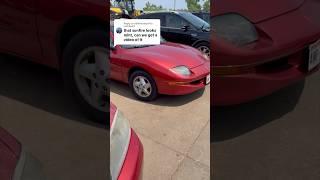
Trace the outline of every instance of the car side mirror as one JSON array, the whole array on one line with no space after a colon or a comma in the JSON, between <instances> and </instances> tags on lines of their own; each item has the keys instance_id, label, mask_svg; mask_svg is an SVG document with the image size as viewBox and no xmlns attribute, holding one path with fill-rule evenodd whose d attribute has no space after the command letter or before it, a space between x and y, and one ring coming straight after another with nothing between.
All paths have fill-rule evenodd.
<instances>
[{"instance_id":1,"label":"car side mirror","mask_svg":"<svg viewBox=\"0 0 320 180\"><path fill-rule=\"evenodd\" d=\"M188 25L184 25L181 29L185 31L185 32L189 30L190 28L190 26Z\"/></svg>"},{"instance_id":2,"label":"car side mirror","mask_svg":"<svg viewBox=\"0 0 320 180\"><path fill-rule=\"evenodd\" d=\"M120 45L115 45L117 46L110 46L110 49L113 51L118 51L116 50L120 49Z\"/></svg>"}]
</instances>

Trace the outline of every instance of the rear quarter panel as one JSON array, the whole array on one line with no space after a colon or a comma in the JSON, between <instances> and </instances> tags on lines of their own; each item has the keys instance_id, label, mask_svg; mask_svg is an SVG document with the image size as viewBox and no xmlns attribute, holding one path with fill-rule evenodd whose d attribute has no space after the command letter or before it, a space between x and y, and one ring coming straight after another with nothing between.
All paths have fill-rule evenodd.
<instances>
[{"instance_id":1,"label":"rear quarter panel","mask_svg":"<svg viewBox=\"0 0 320 180\"><path fill-rule=\"evenodd\" d=\"M45 64L55 68L59 68L59 50L58 52L60 37L60 33L64 25L68 23L72 18L84 16L95 17L99 18L107 23L108 14L107 1L103 0L64 0L46 1L38 0L36 4L38 12L37 17L38 28L38 32L43 51L43 55L45 60Z\"/></svg>"}]
</instances>

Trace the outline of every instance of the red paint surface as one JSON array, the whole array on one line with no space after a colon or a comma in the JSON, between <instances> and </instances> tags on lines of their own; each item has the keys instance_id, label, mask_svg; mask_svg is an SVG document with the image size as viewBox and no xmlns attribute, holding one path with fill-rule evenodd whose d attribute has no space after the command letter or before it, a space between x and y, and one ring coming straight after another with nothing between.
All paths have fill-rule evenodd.
<instances>
[{"instance_id":1,"label":"red paint surface","mask_svg":"<svg viewBox=\"0 0 320 180\"><path fill-rule=\"evenodd\" d=\"M143 160L143 147L138 137L134 131L132 130L130 141L127 154L118 179L121 180L139 180L139 179L141 175ZM110 103L110 124L112 124L114 119L117 108L114 104Z\"/></svg>"},{"instance_id":2,"label":"red paint surface","mask_svg":"<svg viewBox=\"0 0 320 180\"><path fill-rule=\"evenodd\" d=\"M8 1L0 0L0 52L8 53L27 58L35 62L56 68L60 68L61 50L60 43L63 39L61 34L63 29L69 25L73 20L78 19L83 20L89 18L93 20L104 22L107 24L109 9L105 0L56 0L52 1L36 0L12 0Z\"/></svg>"},{"instance_id":3,"label":"red paint surface","mask_svg":"<svg viewBox=\"0 0 320 180\"><path fill-rule=\"evenodd\" d=\"M320 5L318 0L292 0L278 1L274 0L268 1L234 1L230 0L220 1L218 0L212 8L214 15L219 15L230 12L234 12L240 14L253 22L259 34L259 40L249 45L241 47L237 47L213 35L211 40L213 51L213 60L211 71L213 72L220 67L239 65L245 67L253 67L252 71L234 75L228 74L214 76L211 102L215 105L227 105L238 104L253 100L271 93L289 85L302 79L311 73L316 71L316 69L311 72L307 72L303 66L307 59L303 57L302 52L312 43L320 38ZM271 69L261 67L264 63L279 60L280 56L288 59L287 68L279 69L275 68Z\"/></svg>"},{"instance_id":4,"label":"red paint surface","mask_svg":"<svg viewBox=\"0 0 320 180\"><path fill-rule=\"evenodd\" d=\"M168 42L160 45L131 49L126 49L119 47L115 50L111 51L111 77L112 79L128 83L129 75L132 69L140 69L150 74L156 82L159 94L179 95L188 94L205 87L204 79L210 72L210 62L206 60L199 51L189 46ZM175 74L169 69L182 65L186 66L191 70L192 74L189 76L184 76ZM203 82L192 83L199 80Z\"/></svg>"},{"instance_id":5,"label":"red paint surface","mask_svg":"<svg viewBox=\"0 0 320 180\"><path fill-rule=\"evenodd\" d=\"M0 128L0 179L3 180L11 180L15 170L21 151L21 146L19 142L12 136L7 132L4 129Z\"/></svg>"}]
</instances>

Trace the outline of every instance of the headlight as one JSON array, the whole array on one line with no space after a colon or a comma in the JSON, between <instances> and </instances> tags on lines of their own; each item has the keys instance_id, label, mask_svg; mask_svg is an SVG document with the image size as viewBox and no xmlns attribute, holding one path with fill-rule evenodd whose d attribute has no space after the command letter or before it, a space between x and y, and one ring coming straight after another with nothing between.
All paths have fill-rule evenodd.
<instances>
[{"instance_id":1,"label":"headlight","mask_svg":"<svg viewBox=\"0 0 320 180\"><path fill-rule=\"evenodd\" d=\"M257 40L258 39L258 35L256 30L253 24L245 18L237 14L230 13L232 14L228 14L216 16L211 19L211 24L213 28L213 35L215 35L224 39L230 42L235 45L239 46L251 43Z\"/></svg>"},{"instance_id":2,"label":"headlight","mask_svg":"<svg viewBox=\"0 0 320 180\"><path fill-rule=\"evenodd\" d=\"M171 70L171 71L177 74L187 76L191 75L191 72L188 67L184 66L178 66L169 70Z\"/></svg>"},{"instance_id":3,"label":"headlight","mask_svg":"<svg viewBox=\"0 0 320 180\"><path fill-rule=\"evenodd\" d=\"M42 167L41 163L34 157L30 154L22 149L20 156L14 175L13 180L44 180L45 178Z\"/></svg>"},{"instance_id":4,"label":"headlight","mask_svg":"<svg viewBox=\"0 0 320 180\"><path fill-rule=\"evenodd\" d=\"M131 135L131 129L128 121L123 115L120 111L116 111L115 118L111 127L110 136L110 168L112 180L117 180L122 167L127 153Z\"/></svg>"}]
</instances>

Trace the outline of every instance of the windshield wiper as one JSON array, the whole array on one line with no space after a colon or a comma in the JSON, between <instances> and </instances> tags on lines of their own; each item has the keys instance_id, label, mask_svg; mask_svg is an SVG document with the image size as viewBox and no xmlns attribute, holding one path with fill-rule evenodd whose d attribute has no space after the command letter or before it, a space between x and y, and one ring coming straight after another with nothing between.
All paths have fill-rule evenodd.
<instances>
[{"instance_id":1,"label":"windshield wiper","mask_svg":"<svg viewBox=\"0 0 320 180\"><path fill-rule=\"evenodd\" d=\"M137 48L142 48L147 47L152 45L138 45L136 46L129 46L126 48L130 49Z\"/></svg>"}]
</instances>

